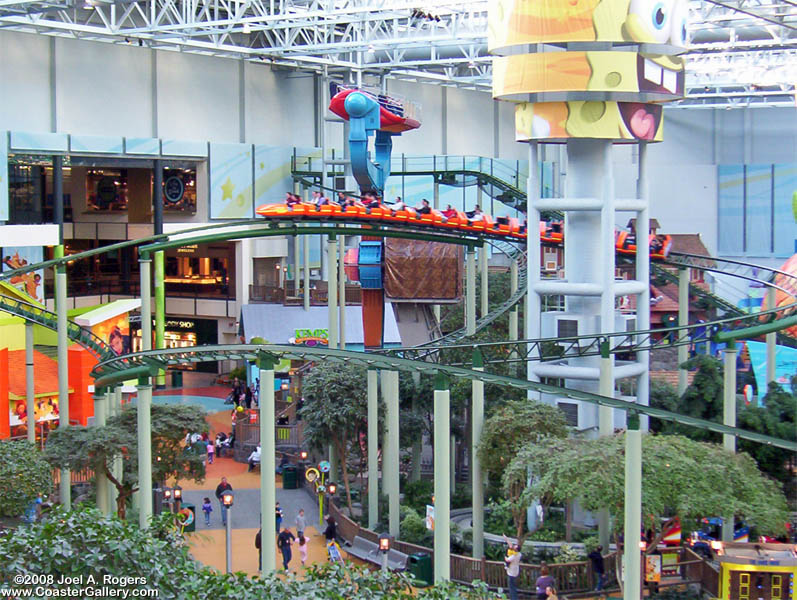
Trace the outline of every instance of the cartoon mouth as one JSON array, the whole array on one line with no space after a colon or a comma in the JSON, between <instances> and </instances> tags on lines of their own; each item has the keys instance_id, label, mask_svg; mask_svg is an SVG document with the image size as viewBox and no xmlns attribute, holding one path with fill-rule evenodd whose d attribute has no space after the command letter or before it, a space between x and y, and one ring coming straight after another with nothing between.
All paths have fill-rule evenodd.
<instances>
[{"instance_id":1,"label":"cartoon mouth","mask_svg":"<svg viewBox=\"0 0 797 600\"><path fill-rule=\"evenodd\" d=\"M637 103L626 103L620 102L618 105L622 118L627 128L636 139L649 140L654 140L661 121L662 109L660 105Z\"/></svg>"},{"instance_id":2,"label":"cartoon mouth","mask_svg":"<svg viewBox=\"0 0 797 600\"><path fill-rule=\"evenodd\" d=\"M639 54L637 60L639 88L641 92L656 92L674 94L683 94L683 87L684 75L682 70L674 70L663 67L652 60Z\"/></svg>"}]
</instances>

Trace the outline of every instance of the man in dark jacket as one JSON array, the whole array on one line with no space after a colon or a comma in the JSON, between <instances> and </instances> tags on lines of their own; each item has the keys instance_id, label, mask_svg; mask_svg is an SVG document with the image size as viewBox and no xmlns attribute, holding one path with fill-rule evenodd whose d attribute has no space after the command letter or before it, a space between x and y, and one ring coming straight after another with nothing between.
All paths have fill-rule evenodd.
<instances>
[{"instance_id":1,"label":"man in dark jacket","mask_svg":"<svg viewBox=\"0 0 797 600\"><path fill-rule=\"evenodd\" d=\"M283 566L286 571L288 570L290 561L292 557L291 545L295 538L295 537L287 527L279 533L277 540L277 544L283 556Z\"/></svg>"},{"instance_id":2,"label":"man in dark jacket","mask_svg":"<svg viewBox=\"0 0 797 600\"><path fill-rule=\"evenodd\" d=\"M255 539L255 546L258 550L258 572L260 572L262 567L262 527L257 533Z\"/></svg>"},{"instance_id":3,"label":"man in dark jacket","mask_svg":"<svg viewBox=\"0 0 797 600\"><path fill-rule=\"evenodd\" d=\"M604 559L602 555L602 547L600 544L596 549L589 553L588 556L592 564L592 568L596 578L596 586L595 591L599 591L602 590L605 584L605 572Z\"/></svg>"}]
</instances>

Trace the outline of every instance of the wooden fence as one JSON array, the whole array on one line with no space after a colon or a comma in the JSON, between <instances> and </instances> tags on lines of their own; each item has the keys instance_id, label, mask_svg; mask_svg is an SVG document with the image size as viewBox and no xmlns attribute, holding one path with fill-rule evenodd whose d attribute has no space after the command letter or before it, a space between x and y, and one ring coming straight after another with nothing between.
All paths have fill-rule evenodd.
<instances>
[{"instance_id":1,"label":"wooden fence","mask_svg":"<svg viewBox=\"0 0 797 600\"><path fill-rule=\"evenodd\" d=\"M461 583L469 584L476 580L484 581L492 588L507 588L508 584L503 561L492 561L451 554L451 579ZM548 564L549 574L555 578L558 592L573 593L593 590L597 582L589 560L580 562ZM333 502L329 504L330 513L337 522L340 536L348 542L352 542L355 536L360 536L378 544L379 534L361 527L344 514ZM518 583L520 592L534 593L536 580L540 575L541 565L521 563ZM405 554L424 553L429 554L434 561L434 553L432 549L394 539L392 547ZM605 569L610 583L615 582L615 568L616 552L605 556Z\"/></svg>"}]
</instances>

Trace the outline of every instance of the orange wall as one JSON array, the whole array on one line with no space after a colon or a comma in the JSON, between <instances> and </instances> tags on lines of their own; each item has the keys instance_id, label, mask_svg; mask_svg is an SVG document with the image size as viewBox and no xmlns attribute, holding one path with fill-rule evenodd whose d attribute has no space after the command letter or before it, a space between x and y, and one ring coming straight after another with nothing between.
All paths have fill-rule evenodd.
<instances>
[{"instance_id":1,"label":"orange wall","mask_svg":"<svg viewBox=\"0 0 797 600\"><path fill-rule=\"evenodd\" d=\"M7 348L0 349L0 439L10 438L10 416L9 412L10 408L9 395L9 376L8 369L9 361Z\"/></svg>"},{"instance_id":2,"label":"orange wall","mask_svg":"<svg viewBox=\"0 0 797 600\"><path fill-rule=\"evenodd\" d=\"M70 395L69 405L70 421L78 421L81 425L86 426L88 418L94 415L93 395L87 391L88 385L93 384L93 380L90 376L91 369L97 364L96 359L85 349L77 345L72 345L68 351L68 357L69 365L68 370L69 386L73 391Z\"/></svg>"}]
</instances>

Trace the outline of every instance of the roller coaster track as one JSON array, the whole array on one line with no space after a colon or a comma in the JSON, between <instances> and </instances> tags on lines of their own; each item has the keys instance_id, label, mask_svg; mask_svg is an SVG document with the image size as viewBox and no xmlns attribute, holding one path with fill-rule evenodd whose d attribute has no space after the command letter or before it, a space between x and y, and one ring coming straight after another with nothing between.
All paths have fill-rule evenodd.
<instances>
[{"instance_id":1,"label":"roller coaster track","mask_svg":"<svg viewBox=\"0 0 797 600\"><path fill-rule=\"evenodd\" d=\"M681 423L720 433L732 435L760 443L797 451L797 442L783 440L710 421L691 417L653 407L638 405L633 402L594 394L461 367L405 359L383 354L281 345L218 345L147 351L107 359L96 365L92 372L96 386L107 387L132 378L148 377L173 365L223 360L239 360L254 361L264 356L305 361L323 361L352 364L370 368L431 373L442 372L451 377L462 378L560 396L646 415L659 419Z\"/></svg>"},{"instance_id":2,"label":"roller coaster track","mask_svg":"<svg viewBox=\"0 0 797 600\"><path fill-rule=\"evenodd\" d=\"M22 318L28 321L57 331L57 318L56 314L34 305L4 296L0 296L0 310ZM86 348L100 361L114 355L109 346L100 338L87 329L71 321L67 321L67 332L68 338Z\"/></svg>"}]
</instances>

